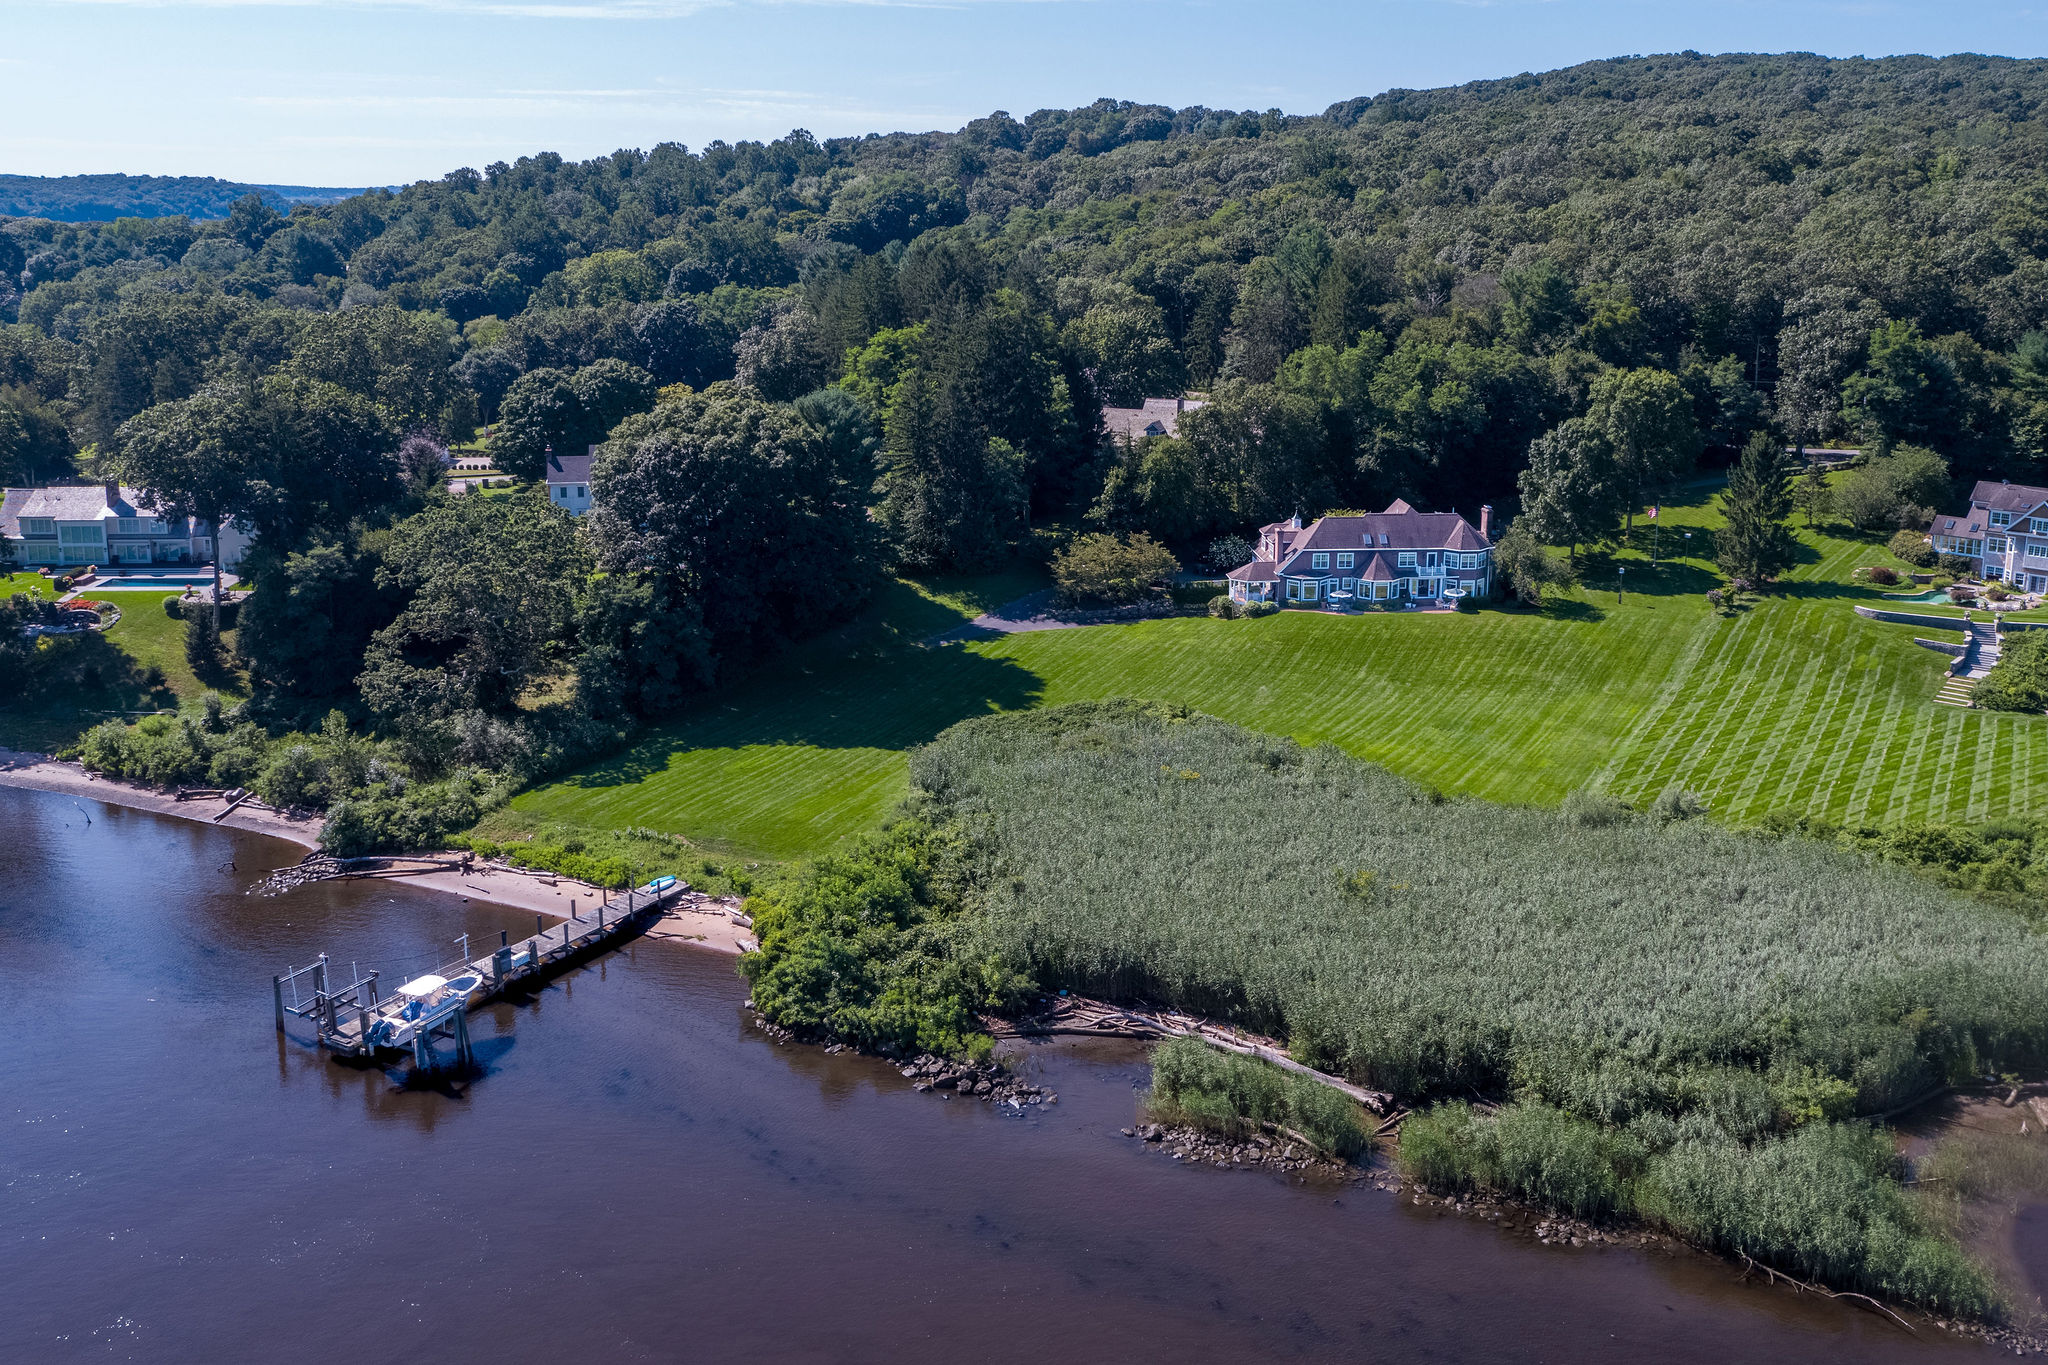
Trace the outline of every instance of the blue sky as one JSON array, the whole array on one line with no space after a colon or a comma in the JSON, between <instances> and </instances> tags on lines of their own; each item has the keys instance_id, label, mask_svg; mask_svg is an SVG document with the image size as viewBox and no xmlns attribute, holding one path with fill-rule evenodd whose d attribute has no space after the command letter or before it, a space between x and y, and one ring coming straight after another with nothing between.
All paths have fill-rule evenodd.
<instances>
[{"instance_id":1,"label":"blue sky","mask_svg":"<svg viewBox=\"0 0 2048 1365\"><path fill-rule=\"evenodd\" d=\"M1109 96L1169 104L1316 112L1339 98L1547 69L1597 57L1666 51L1814 51L1843 56L1967 51L2048 56L2048 6L1980 0L1728 0L1689 4L1628 0L1353 0L1349 3L1229 0L0 0L0 171L38 175L103 171L210 175L266 183L333 184L400 183L545 148L580 158L626 146L774 137L800 125L821 136L906 129L950 129L999 107L1017 114Z\"/></svg>"}]
</instances>

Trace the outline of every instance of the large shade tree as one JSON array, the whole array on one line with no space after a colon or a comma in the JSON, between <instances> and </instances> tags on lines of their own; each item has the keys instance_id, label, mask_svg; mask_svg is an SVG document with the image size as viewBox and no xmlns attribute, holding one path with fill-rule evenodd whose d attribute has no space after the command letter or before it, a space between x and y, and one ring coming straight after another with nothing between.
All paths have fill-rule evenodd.
<instances>
[{"instance_id":1,"label":"large shade tree","mask_svg":"<svg viewBox=\"0 0 2048 1365\"><path fill-rule=\"evenodd\" d=\"M186 399L157 405L129 420L118 432L117 464L124 480L142 490L166 516L193 516L213 529L215 616L220 588L219 531L233 521L283 551L319 530L337 528L389 504L400 492L392 455L398 438L384 414L370 401L324 382L277 374L254 384L220 380Z\"/></svg>"},{"instance_id":2,"label":"large shade tree","mask_svg":"<svg viewBox=\"0 0 2048 1365\"><path fill-rule=\"evenodd\" d=\"M813 422L741 385L723 381L625 420L601 448L593 474L594 505L585 522L601 569L645 585L644 607L672 622L681 634L674 648L708 650L713 664L674 681L675 689L695 685L717 664L746 660L845 617L873 591L880 557L876 533L842 452ZM615 635L616 663L641 648ZM666 687L650 695L650 706L676 694ZM610 612L626 589L606 589Z\"/></svg>"}]
</instances>

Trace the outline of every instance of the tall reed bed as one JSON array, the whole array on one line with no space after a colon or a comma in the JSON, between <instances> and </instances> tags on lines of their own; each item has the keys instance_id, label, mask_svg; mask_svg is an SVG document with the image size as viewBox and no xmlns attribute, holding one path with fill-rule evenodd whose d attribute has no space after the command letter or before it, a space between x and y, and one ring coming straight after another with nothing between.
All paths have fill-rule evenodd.
<instances>
[{"instance_id":1,"label":"tall reed bed","mask_svg":"<svg viewBox=\"0 0 2048 1365\"><path fill-rule=\"evenodd\" d=\"M2041 1063L2048 1026L2048 945L2021 919L1834 846L1720 830L1676 798L1643 813L1591 796L1551 812L1444 799L1331 749L1307 749L1176 709L1117 701L978 719L953 727L911 759L921 818L966 836L961 952L1026 973L1040 985L1205 1010L1283 1035L1300 1058L1435 1108L1410 1121L1401 1152L1411 1174L1434 1185L1499 1188L1586 1216L1645 1216L1700 1242L1829 1282L1963 1313L1989 1306L1987 1281L1909 1200L1881 1132L1852 1115L1881 1113L1949 1079ZM1514 1100L1495 1116L1479 1116L1452 1099L1475 1090Z\"/></svg>"},{"instance_id":2,"label":"tall reed bed","mask_svg":"<svg viewBox=\"0 0 2048 1365\"><path fill-rule=\"evenodd\" d=\"M1203 1009L1282 1034L1306 1060L1407 1097L1509 1089L1603 1121L1700 1109L1742 1135L1772 1127L1779 1108L1812 1105L1880 1112L1956 1075L2038 1063L2048 1034L2048 944L2018 918L1834 847L1732 833L1699 819L1661 818L1592 800L1550 812L1441 798L1332 749L1309 749L1185 712L1108 702L979 719L958 725L912 756L929 817L957 823L972 842L983 945L1046 986Z\"/></svg>"}]
</instances>

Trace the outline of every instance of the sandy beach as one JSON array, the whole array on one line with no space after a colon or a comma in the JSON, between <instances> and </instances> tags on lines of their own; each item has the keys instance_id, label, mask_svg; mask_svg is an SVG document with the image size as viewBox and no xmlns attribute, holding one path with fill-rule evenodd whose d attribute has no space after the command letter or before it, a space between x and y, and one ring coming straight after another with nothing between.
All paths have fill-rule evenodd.
<instances>
[{"instance_id":1,"label":"sandy beach","mask_svg":"<svg viewBox=\"0 0 2048 1365\"><path fill-rule=\"evenodd\" d=\"M215 799L183 801L135 783L95 776L78 765L42 755L0 748L0 785L51 792L282 838L310 850L318 847L319 818L296 818L275 810L244 805L222 816L226 801ZM465 870L430 871L394 879L456 897L527 910L555 919L566 918L577 909L586 910L609 894L599 887L550 873L476 863ZM688 943L735 956L754 947L752 934L732 921L723 906L707 897L694 896L647 931L649 937Z\"/></svg>"}]
</instances>

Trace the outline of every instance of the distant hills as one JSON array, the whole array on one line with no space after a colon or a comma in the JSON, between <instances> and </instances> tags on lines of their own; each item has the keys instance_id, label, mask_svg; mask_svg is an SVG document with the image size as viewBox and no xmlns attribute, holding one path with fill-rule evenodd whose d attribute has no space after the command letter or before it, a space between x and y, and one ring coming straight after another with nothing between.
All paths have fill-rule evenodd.
<instances>
[{"instance_id":1,"label":"distant hills","mask_svg":"<svg viewBox=\"0 0 2048 1365\"><path fill-rule=\"evenodd\" d=\"M184 215L194 219L226 218L234 201L253 192L279 212L297 203L327 204L361 193L363 189L236 183L209 177L142 176L115 173L56 177L0 174L0 216L38 218L68 222L110 221L117 218Z\"/></svg>"}]
</instances>

